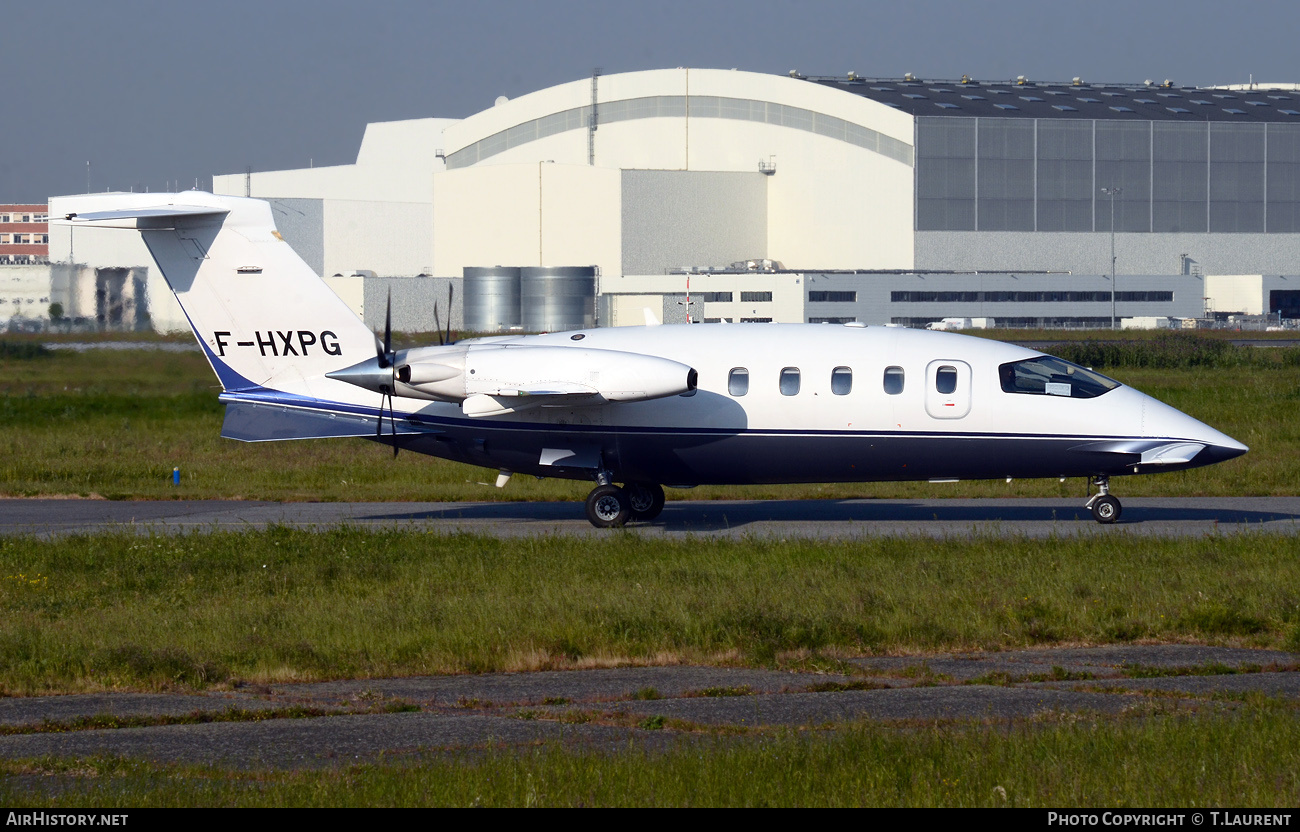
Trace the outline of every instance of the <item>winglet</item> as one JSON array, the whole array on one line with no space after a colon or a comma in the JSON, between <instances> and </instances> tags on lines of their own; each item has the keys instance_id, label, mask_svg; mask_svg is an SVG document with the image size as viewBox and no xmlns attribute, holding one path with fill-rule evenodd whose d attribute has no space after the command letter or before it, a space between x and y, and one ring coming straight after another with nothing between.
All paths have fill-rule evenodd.
<instances>
[{"instance_id":1,"label":"winglet","mask_svg":"<svg viewBox=\"0 0 1300 832\"><path fill-rule=\"evenodd\" d=\"M661 321L656 317L649 307L643 307L643 310L646 326L657 326L661 325Z\"/></svg>"}]
</instances>

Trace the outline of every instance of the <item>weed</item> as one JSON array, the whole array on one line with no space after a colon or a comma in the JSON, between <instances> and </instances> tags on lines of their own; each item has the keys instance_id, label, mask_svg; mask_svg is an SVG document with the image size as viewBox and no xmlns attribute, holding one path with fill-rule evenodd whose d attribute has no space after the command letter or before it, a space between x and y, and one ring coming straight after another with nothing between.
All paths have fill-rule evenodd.
<instances>
[{"instance_id":1,"label":"weed","mask_svg":"<svg viewBox=\"0 0 1300 832\"><path fill-rule=\"evenodd\" d=\"M645 730L655 731L664 729L665 723L665 717L661 715L653 715L644 719L639 723L639 727Z\"/></svg>"}]
</instances>

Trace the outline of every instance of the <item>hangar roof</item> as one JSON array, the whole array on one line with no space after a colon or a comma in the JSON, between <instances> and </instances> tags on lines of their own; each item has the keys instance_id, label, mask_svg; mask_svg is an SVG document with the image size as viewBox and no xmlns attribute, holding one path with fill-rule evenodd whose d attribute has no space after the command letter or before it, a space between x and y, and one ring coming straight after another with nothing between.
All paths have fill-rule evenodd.
<instances>
[{"instance_id":1,"label":"hangar roof","mask_svg":"<svg viewBox=\"0 0 1300 832\"><path fill-rule=\"evenodd\" d=\"M1285 89L1244 89L1181 87L1168 82L1161 84L1110 84L1071 82L1056 83L1022 81L994 82L969 79L930 81L914 78L892 79L868 79L856 77L807 77L808 81L866 97L916 116L991 117L1237 122L1300 122L1300 91Z\"/></svg>"}]
</instances>

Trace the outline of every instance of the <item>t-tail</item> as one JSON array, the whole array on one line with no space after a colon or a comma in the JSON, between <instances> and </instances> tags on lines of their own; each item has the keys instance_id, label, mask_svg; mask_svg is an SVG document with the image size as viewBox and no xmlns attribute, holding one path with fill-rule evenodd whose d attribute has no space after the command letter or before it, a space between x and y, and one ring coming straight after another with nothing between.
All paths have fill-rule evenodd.
<instances>
[{"instance_id":1,"label":"t-tail","mask_svg":"<svg viewBox=\"0 0 1300 832\"><path fill-rule=\"evenodd\" d=\"M229 405L223 435L238 439L259 440L374 434L378 403L357 400L355 387L326 377L329 373L375 355L375 335L294 251L277 230L268 202L192 191L175 194L132 194L88 196L58 224L138 230L177 299L224 390L222 400Z\"/></svg>"}]
</instances>

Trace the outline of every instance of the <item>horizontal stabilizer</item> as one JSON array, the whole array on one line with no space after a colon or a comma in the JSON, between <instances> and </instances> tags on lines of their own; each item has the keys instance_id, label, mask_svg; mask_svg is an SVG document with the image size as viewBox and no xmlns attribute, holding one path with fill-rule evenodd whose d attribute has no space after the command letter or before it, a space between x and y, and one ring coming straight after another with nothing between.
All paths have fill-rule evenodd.
<instances>
[{"instance_id":1,"label":"horizontal stabilizer","mask_svg":"<svg viewBox=\"0 0 1300 832\"><path fill-rule=\"evenodd\" d=\"M154 228L167 226L179 219L186 219L206 217L217 218L230 213L230 209L224 207L189 205L167 205L129 209L69 214L61 219L52 219L51 223L57 225L74 225L96 227L137 228Z\"/></svg>"},{"instance_id":2,"label":"horizontal stabilizer","mask_svg":"<svg viewBox=\"0 0 1300 832\"><path fill-rule=\"evenodd\" d=\"M378 416L330 412L272 404L245 402L230 402L227 406L221 435L225 438L248 442L277 441L300 439L356 437L375 437L377 429ZM392 424L385 417L382 431L386 436L395 428L397 434L436 433L414 427L400 418Z\"/></svg>"}]
</instances>

